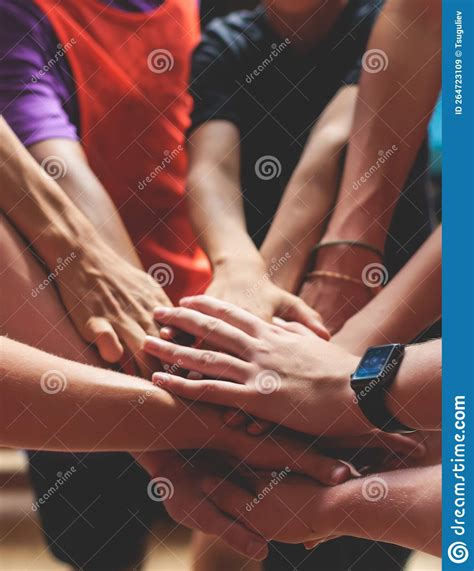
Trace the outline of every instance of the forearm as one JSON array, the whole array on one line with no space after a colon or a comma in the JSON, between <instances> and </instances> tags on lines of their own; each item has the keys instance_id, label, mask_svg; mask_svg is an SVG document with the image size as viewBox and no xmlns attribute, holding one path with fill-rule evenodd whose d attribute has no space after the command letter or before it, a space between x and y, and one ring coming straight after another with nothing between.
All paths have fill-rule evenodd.
<instances>
[{"instance_id":1,"label":"forearm","mask_svg":"<svg viewBox=\"0 0 474 571\"><path fill-rule=\"evenodd\" d=\"M440 49L441 31L440 2L401 0L389 0L376 24L369 43L367 53L374 49L379 50L382 66L387 61L386 69L377 73L362 72L354 124L337 206L328 228L326 239L342 238L366 241L383 250L386 236L396 202L426 132L426 128L440 89L441 73ZM416 106L412 98L416 92Z\"/></svg>"},{"instance_id":2,"label":"forearm","mask_svg":"<svg viewBox=\"0 0 474 571\"><path fill-rule=\"evenodd\" d=\"M395 380L387 394L386 404L392 415L404 424L416 429L435 430L440 429L441 419L441 396L442 344L441 340L435 340L417 345L413 345L406 348L405 355Z\"/></svg>"},{"instance_id":3,"label":"forearm","mask_svg":"<svg viewBox=\"0 0 474 571\"><path fill-rule=\"evenodd\" d=\"M349 137L355 106L357 87L352 86L343 88L339 91L325 110L311 132L301 158L289 182L271 227L260 251L267 265L291 252L291 257L280 267L273 277L276 284L292 292L300 282L312 248L320 239L325 229L329 212L334 203L340 178L341 155Z\"/></svg>"},{"instance_id":4,"label":"forearm","mask_svg":"<svg viewBox=\"0 0 474 571\"><path fill-rule=\"evenodd\" d=\"M89 228L96 230L91 235L91 239L98 237L108 245L124 259L137 267L142 268L140 261L123 222L111 198L88 164L87 159L80 144L73 141L57 139L52 139L35 144L29 147L29 151L39 163L43 163L47 171L48 161L53 157L60 157L63 161L62 176L57 177L57 182L70 200L69 214L71 218L78 218L80 213L89 223ZM81 238L87 243L89 239L87 234Z\"/></svg>"},{"instance_id":5,"label":"forearm","mask_svg":"<svg viewBox=\"0 0 474 571\"><path fill-rule=\"evenodd\" d=\"M197 129L190 137L190 168L187 189L189 197L189 210L192 224L199 241L209 258L214 269L233 260L244 260L248 263L256 262L261 263L260 255L247 232L245 218L240 178L240 135L235 125L222 121L210 121Z\"/></svg>"},{"instance_id":6,"label":"forearm","mask_svg":"<svg viewBox=\"0 0 474 571\"><path fill-rule=\"evenodd\" d=\"M362 309L346 322L344 326L333 338L334 342L355 354L362 354L366 347L373 345L398 342L409 343L421 332L435 322L441 316L441 278L442 236L440 226L430 237L404 267L377 296Z\"/></svg>"},{"instance_id":7,"label":"forearm","mask_svg":"<svg viewBox=\"0 0 474 571\"><path fill-rule=\"evenodd\" d=\"M64 259L73 254L81 257L83 245L88 244L88 250L92 252L95 247L102 250L103 242L101 237L89 220L95 218L99 229L107 212L99 208L93 208L94 216L86 217L55 181L46 175L16 137L5 121L0 119L0 162L2 166L0 170L0 185L2 189L0 196L0 206L18 229L40 255L50 269L56 266L58 258ZM129 246L119 248L125 241L118 239L116 244L123 255L136 262L135 254L129 252Z\"/></svg>"},{"instance_id":8,"label":"forearm","mask_svg":"<svg viewBox=\"0 0 474 571\"><path fill-rule=\"evenodd\" d=\"M406 469L383 473L349 481L328 491L332 501L332 508L337 513L335 520L335 533L391 543L433 554L439 556L441 551L441 465L427 467ZM316 530L318 522L314 523Z\"/></svg>"},{"instance_id":9,"label":"forearm","mask_svg":"<svg viewBox=\"0 0 474 571\"><path fill-rule=\"evenodd\" d=\"M50 450L84 451L143 450L162 450L172 448L190 448L199 447L219 433L222 424L219 413L201 405L193 406L193 412L189 411L189 406L146 381L108 370L96 368L54 356L6 338L1 338L2 356L1 444L10 447Z\"/></svg>"}]
</instances>

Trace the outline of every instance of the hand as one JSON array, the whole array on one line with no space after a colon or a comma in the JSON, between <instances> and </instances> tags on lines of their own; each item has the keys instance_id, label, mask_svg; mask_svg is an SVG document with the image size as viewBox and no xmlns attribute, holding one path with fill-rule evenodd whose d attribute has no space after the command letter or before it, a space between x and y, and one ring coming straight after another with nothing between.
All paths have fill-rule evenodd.
<instances>
[{"instance_id":1,"label":"hand","mask_svg":"<svg viewBox=\"0 0 474 571\"><path fill-rule=\"evenodd\" d=\"M333 488L325 488L304 477L294 475L285 470L277 472L260 472L247 475L248 488L235 484L231 480L213 477L206 478L202 484L202 489L216 507L268 541L275 540L287 543L299 543L316 539L323 540L344 535L342 524L347 517L338 500L340 486Z\"/></svg>"},{"instance_id":2,"label":"hand","mask_svg":"<svg viewBox=\"0 0 474 571\"><path fill-rule=\"evenodd\" d=\"M125 261L104 243L92 242L67 265L63 263L64 269L57 272L56 280L61 298L71 318L80 334L87 342L95 344L102 358L109 363L116 363L122 359L127 351L138 366L143 376L149 377L153 369L157 366L156 362L143 352L143 344L146 334L159 335L159 330L152 318L152 309L157 306L171 306L171 302L156 281L144 271Z\"/></svg>"},{"instance_id":3,"label":"hand","mask_svg":"<svg viewBox=\"0 0 474 571\"><path fill-rule=\"evenodd\" d=\"M147 338L144 349L166 363L182 362L182 366L207 376L207 380L192 380L173 375L155 373L154 380L163 388L181 397L200 400L232 408L239 408L262 419L281 424L295 430L315 435L351 435L368 433L372 430L355 401L349 381L351 373L356 369L359 359L313 334L300 324L276 325L267 323L248 312L226 303L206 296L182 299L180 308L162 308L155 311L155 318L161 323L179 328L212 345L217 351L204 350L176 345L160 339Z\"/></svg>"},{"instance_id":4,"label":"hand","mask_svg":"<svg viewBox=\"0 0 474 571\"><path fill-rule=\"evenodd\" d=\"M320 336L327 339L329 335L322 323L320 315L297 297L272 283L269 273L266 271L263 263L255 262L238 263L231 261L216 266L213 280L206 292L206 294L228 302L244 309L266 321L271 321L274 316L283 318L289 321L295 321L303 324Z\"/></svg>"},{"instance_id":5,"label":"hand","mask_svg":"<svg viewBox=\"0 0 474 571\"><path fill-rule=\"evenodd\" d=\"M315 270L324 271L345 275L360 281L357 283L339 278L324 276L309 277L304 281L299 294L302 300L320 313L328 330L333 334L340 330L347 320L365 306L376 294L377 288L370 286L377 285L377 281L369 281L365 275L373 264L377 264L376 269L373 275L380 279L379 285L384 284L388 276L377 255L365 249L345 246L329 246L318 251Z\"/></svg>"},{"instance_id":6,"label":"hand","mask_svg":"<svg viewBox=\"0 0 474 571\"><path fill-rule=\"evenodd\" d=\"M266 542L262 537L246 528L243 524L233 520L217 508L202 490L205 478L219 475L225 477L232 468L225 460L214 452L206 452L194 453L188 458L179 452L171 451L154 453L147 453L139 460L147 470L152 479L156 478L156 491L160 491L160 485L167 496L163 498L163 504L170 517L175 521L191 529L199 530L205 533L218 536L226 542L232 548L250 558L260 560L264 559L268 553ZM150 492L154 489L150 483Z\"/></svg>"}]
</instances>

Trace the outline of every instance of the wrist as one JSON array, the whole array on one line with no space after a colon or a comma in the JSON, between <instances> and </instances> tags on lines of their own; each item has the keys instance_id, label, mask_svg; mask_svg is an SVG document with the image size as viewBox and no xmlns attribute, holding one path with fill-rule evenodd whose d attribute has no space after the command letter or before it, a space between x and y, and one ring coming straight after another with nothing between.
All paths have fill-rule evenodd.
<instances>
[{"instance_id":1,"label":"wrist","mask_svg":"<svg viewBox=\"0 0 474 571\"><path fill-rule=\"evenodd\" d=\"M244 253L222 253L211 261L214 273L217 276L222 275L227 277L237 271L239 272L239 276L243 272L251 274L261 274L265 273L266 269L264 262L257 249L254 251L250 250Z\"/></svg>"},{"instance_id":2,"label":"wrist","mask_svg":"<svg viewBox=\"0 0 474 571\"><path fill-rule=\"evenodd\" d=\"M345 428L345 434L349 435L366 434L375 429L367 419L361 409L355 394L351 386L351 375L356 369L359 363L359 357L350 354L343 360L338 361L338 368L339 370L337 383L339 387L337 400L342 404L340 424Z\"/></svg>"}]
</instances>

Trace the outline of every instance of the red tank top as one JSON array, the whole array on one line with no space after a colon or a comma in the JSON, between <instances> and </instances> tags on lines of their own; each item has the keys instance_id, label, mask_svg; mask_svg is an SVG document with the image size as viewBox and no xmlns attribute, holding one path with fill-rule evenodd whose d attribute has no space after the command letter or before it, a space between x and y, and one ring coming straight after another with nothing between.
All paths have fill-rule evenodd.
<instances>
[{"instance_id":1,"label":"red tank top","mask_svg":"<svg viewBox=\"0 0 474 571\"><path fill-rule=\"evenodd\" d=\"M210 280L210 266L205 254L198 246L189 221L185 201L185 185L187 166L184 135L190 124L192 101L187 89L192 53L199 39L199 18L197 2L193 0L167 0L152 12L132 13L106 6L97 0L34 0L49 20L65 50L75 80L79 109L81 142L91 167L111 196L124 222L145 268L163 284L167 293L175 303L181 296L201 293Z\"/></svg>"}]
</instances>

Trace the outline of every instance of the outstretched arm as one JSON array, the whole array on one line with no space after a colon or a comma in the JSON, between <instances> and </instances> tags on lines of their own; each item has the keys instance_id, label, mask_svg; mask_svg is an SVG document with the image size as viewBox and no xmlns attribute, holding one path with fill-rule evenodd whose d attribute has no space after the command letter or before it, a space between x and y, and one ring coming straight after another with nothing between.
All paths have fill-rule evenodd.
<instances>
[{"instance_id":1,"label":"outstretched arm","mask_svg":"<svg viewBox=\"0 0 474 571\"><path fill-rule=\"evenodd\" d=\"M65 168L64 178L58 179L66 187L66 194L55 181L42 170L16 137L4 120L0 117L0 207L45 263L59 290L63 302L78 331L87 342L96 343L102 358L108 362L116 362L122 358L125 348L135 355L144 375L152 364L140 351L146 333L157 333L157 329L150 316L152 308L158 304L171 304L160 286L142 269L127 235L117 219L109 216L109 198L100 198L106 190L96 187L99 183L89 169L78 144L68 141L52 140L37 144L33 150L38 160L49 155L65 156L65 162L57 164L58 168ZM93 206L84 198L92 195L97 202ZM68 193L82 206L78 207L69 197ZM45 168L53 167L46 157ZM107 239L114 247L106 244ZM95 221L96 227L89 220Z\"/></svg>"},{"instance_id":2,"label":"outstretched arm","mask_svg":"<svg viewBox=\"0 0 474 571\"><path fill-rule=\"evenodd\" d=\"M350 385L350 378L359 363L359 358L320 338L301 325L292 323L277 325L269 324L243 310L207 296L182 299L180 308L165 308L155 311L155 317L160 323L180 328L215 347L217 351L206 351L189 347L181 347L161 339L147 338L146 350L168 364L180 359L185 367L202 374L205 380L191 380L163 373L155 373L154 378L163 387L184 398L195 399L234 408L239 408L259 418L284 425L298 431L320 435L347 435L366 434L375 429L361 412ZM387 404L391 413L407 426L420 429L439 429L441 414L441 340L407 347L404 358L388 393Z\"/></svg>"},{"instance_id":3,"label":"outstretched arm","mask_svg":"<svg viewBox=\"0 0 474 571\"><path fill-rule=\"evenodd\" d=\"M342 161L343 148L347 143L351 129L357 94L357 86L342 87L328 105L312 129L302 155L290 179L269 231L261 248L261 253L267 266L271 268L272 260L280 260L287 252L291 253L286 262L272 272L272 279L277 285L291 292L297 291L308 263L312 247L318 242L324 232L331 209L336 199Z\"/></svg>"},{"instance_id":4,"label":"outstretched arm","mask_svg":"<svg viewBox=\"0 0 474 571\"><path fill-rule=\"evenodd\" d=\"M313 545L339 536L349 536L392 543L440 556L441 549L441 465L421 468L412 468L377 474L351 480L333 488L321 488L307 479L282 472L275 474L262 473L248 477L251 491L245 490L227 480L215 478L204 479L201 486L216 506L268 540L274 540L290 543L304 542Z\"/></svg>"},{"instance_id":5,"label":"outstretched arm","mask_svg":"<svg viewBox=\"0 0 474 571\"><path fill-rule=\"evenodd\" d=\"M361 310L348 320L340 331L331 340L354 354L362 354L366 347L374 345L399 342L408 343L441 317L441 278L442 232L440 226L426 241L415 254L381 292Z\"/></svg>"},{"instance_id":6,"label":"outstretched arm","mask_svg":"<svg viewBox=\"0 0 474 571\"><path fill-rule=\"evenodd\" d=\"M441 1L388 0L376 23L364 57L365 67L362 72L354 122L341 186L335 210L322 241L347 240L365 242L383 251L393 211L426 132L427 125L439 93L441 78ZM330 322L331 332L336 332L346 320L371 299L370 291L363 285L341 280L336 290L333 279L318 279L318 290L315 295L321 300L318 309L326 322ZM380 263L379 257L365 249L346 246L331 246L318 251L315 270L347 275L360 281L364 267L372 263ZM382 165L377 159L388 149L396 149ZM356 185L370 169L371 175L359 189ZM352 298L352 304L345 303Z\"/></svg>"},{"instance_id":7,"label":"outstretched arm","mask_svg":"<svg viewBox=\"0 0 474 571\"><path fill-rule=\"evenodd\" d=\"M247 231L244 210L240 177L240 134L237 127L229 121L210 120L198 127L189 138L190 168L188 183L189 207L192 222L200 243L210 259L214 274L212 283L206 293L236 304L267 320L278 314L302 322L319 334L328 335L320 322L318 314L300 299L272 283L265 263Z\"/></svg>"}]
</instances>

